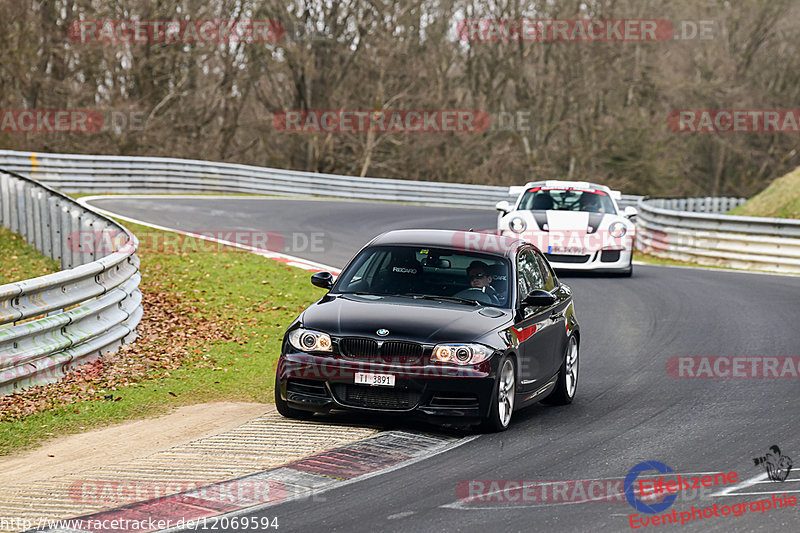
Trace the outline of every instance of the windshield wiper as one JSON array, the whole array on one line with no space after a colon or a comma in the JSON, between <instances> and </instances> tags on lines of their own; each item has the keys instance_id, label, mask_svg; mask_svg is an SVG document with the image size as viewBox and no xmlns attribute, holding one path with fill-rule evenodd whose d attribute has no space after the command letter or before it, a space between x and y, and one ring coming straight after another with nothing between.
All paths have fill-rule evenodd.
<instances>
[{"instance_id":1,"label":"windshield wiper","mask_svg":"<svg viewBox=\"0 0 800 533\"><path fill-rule=\"evenodd\" d=\"M418 293L408 293L404 294L398 293L381 293L359 292L344 292L341 294L347 294L365 296L363 295L386 297L398 297L416 299L422 299L438 301L446 301L465 304L475 306L484 305L474 300L450 296L444 296L430 295Z\"/></svg>"},{"instance_id":2,"label":"windshield wiper","mask_svg":"<svg viewBox=\"0 0 800 533\"><path fill-rule=\"evenodd\" d=\"M441 301L447 301L457 303L461 303L470 305L475 306L482 305L475 300L468 299L451 296L425 295L427 294L411 294L411 296L415 298L419 298L428 300Z\"/></svg>"},{"instance_id":3,"label":"windshield wiper","mask_svg":"<svg viewBox=\"0 0 800 533\"><path fill-rule=\"evenodd\" d=\"M414 295L395 293L386 293L364 292L343 292L340 294L353 295L363 296L392 297L400 297L416 299L418 297Z\"/></svg>"}]
</instances>

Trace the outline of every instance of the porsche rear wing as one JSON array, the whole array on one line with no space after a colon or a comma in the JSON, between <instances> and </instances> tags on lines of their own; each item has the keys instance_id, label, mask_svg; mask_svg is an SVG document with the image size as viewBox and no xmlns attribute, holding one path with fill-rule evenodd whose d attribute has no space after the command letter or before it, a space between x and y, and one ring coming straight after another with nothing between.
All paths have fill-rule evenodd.
<instances>
[{"instance_id":1,"label":"porsche rear wing","mask_svg":"<svg viewBox=\"0 0 800 533\"><path fill-rule=\"evenodd\" d=\"M544 182L532 182L522 186L510 186L508 189L508 194L515 197L519 196L529 188L537 185L556 186L561 185L578 186L588 188L593 188L597 185L586 182L562 182L560 183L556 182L552 183ZM621 191L609 190L610 196L616 200L621 200L622 196Z\"/></svg>"}]
</instances>

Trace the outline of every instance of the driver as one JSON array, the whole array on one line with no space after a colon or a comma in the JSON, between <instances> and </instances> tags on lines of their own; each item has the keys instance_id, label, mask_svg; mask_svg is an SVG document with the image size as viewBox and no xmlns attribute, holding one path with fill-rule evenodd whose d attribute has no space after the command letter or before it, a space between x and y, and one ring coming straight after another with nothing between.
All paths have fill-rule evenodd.
<instances>
[{"instance_id":1,"label":"driver","mask_svg":"<svg viewBox=\"0 0 800 533\"><path fill-rule=\"evenodd\" d=\"M490 285L492 281L492 277L489 273L489 268L487 264L481 261L475 260L467 268L467 274L470 286L469 288L478 289L485 293L495 302L497 302L496 292Z\"/></svg>"},{"instance_id":2,"label":"driver","mask_svg":"<svg viewBox=\"0 0 800 533\"><path fill-rule=\"evenodd\" d=\"M581 211L593 212L598 213L606 213L602 202L600 198L597 194L591 193L583 193L580 199L579 203Z\"/></svg>"}]
</instances>

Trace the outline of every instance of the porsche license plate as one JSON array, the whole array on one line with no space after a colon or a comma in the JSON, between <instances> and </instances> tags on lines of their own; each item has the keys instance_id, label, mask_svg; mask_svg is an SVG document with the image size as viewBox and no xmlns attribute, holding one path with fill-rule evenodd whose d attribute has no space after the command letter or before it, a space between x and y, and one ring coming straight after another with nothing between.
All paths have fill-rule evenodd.
<instances>
[{"instance_id":1,"label":"porsche license plate","mask_svg":"<svg viewBox=\"0 0 800 533\"><path fill-rule=\"evenodd\" d=\"M548 254L571 255L585 255L586 251L580 247L570 247L548 246Z\"/></svg>"},{"instance_id":2,"label":"porsche license plate","mask_svg":"<svg viewBox=\"0 0 800 533\"><path fill-rule=\"evenodd\" d=\"M395 387L395 376L390 374L379 374L355 372L355 384L364 384L372 386Z\"/></svg>"}]
</instances>

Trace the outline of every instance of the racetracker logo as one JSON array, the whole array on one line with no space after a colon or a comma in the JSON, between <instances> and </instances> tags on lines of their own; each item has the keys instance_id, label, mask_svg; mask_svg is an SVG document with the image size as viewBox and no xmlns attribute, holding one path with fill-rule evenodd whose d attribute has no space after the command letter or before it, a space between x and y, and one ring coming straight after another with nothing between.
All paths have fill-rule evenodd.
<instances>
[{"instance_id":1,"label":"racetracker logo","mask_svg":"<svg viewBox=\"0 0 800 533\"><path fill-rule=\"evenodd\" d=\"M671 131L682 133L716 133L729 132L746 133L759 132L782 133L795 133L800 132L800 110L674 110L667 116L667 125Z\"/></svg>"},{"instance_id":2,"label":"racetracker logo","mask_svg":"<svg viewBox=\"0 0 800 533\"><path fill-rule=\"evenodd\" d=\"M456 27L456 32L460 40L474 42L511 42L515 41L532 42L654 42L670 40L675 34L674 26L670 21L661 19L489 19L467 19L459 22Z\"/></svg>"},{"instance_id":3,"label":"racetracker logo","mask_svg":"<svg viewBox=\"0 0 800 533\"><path fill-rule=\"evenodd\" d=\"M708 481L701 478L683 477L678 474L669 474L667 478L648 479L640 478L626 486L623 478L568 480L466 480L459 483L456 488L457 498L463 503L478 506L482 504L504 504L508 503L523 504L550 503L629 502L628 492L646 505L651 506L663 503L668 496L670 500L693 501L710 499L713 476L708 476ZM737 475L734 471L726 475L722 473L714 474L719 482L720 477L731 476L735 480Z\"/></svg>"},{"instance_id":4,"label":"racetracker logo","mask_svg":"<svg viewBox=\"0 0 800 533\"><path fill-rule=\"evenodd\" d=\"M166 43L215 43L236 42L259 43L276 43L285 36L286 30L282 22L275 20L76 20L71 23L68 29L68 35L74 41L85 43L143 43L147 42Z\"/></svg>"},{"instance_id":5,"label":"racetracker logo","mask_svg":"<svg viewBox=\"0 0 800 533\"><path fill-rule=\"evenodd\" d=\"M55 132L59 133L66 132L91 133L100 131L104 124L104 117L100 112L87 110L0 110L0 132L11 133L42 133Z\"/></svg>"},{"instance_id":6,"label":"racetracker logo","mask_svg":"<svg viewBox=\"0 0 800 533\"><path fill-rule=\"evenodd\" d=\"M674 378L706 379L741 378L800 378L800 356L678 356L669 358L666 364L666 370L669 375Z\"/></svg>"},{"instance_id":7,"label":"racetracker logo","mask_svg":"<svg viewBox=\"0 0 800 533\"><path fill-rule=\"evenodd\" d=\"M0 110L0 132L13 133L92 133L109 131L118 134L130 131L142 131L145 126L145 114L141 111L119 110Z\"/></svg>"},{"instance_id":8,"label":"racetracker logo","mask_svg":"<svg viewBox=\"0 0 800 533\"><path fill-rule=\"evenodd\" d=\"M465 133L482 132L490 128L491 118L488 112L477 110L378 110L374 111L352 110L284 110L273 115L273 127L279 131L289 133L359 133L363 132L396 133Z\"/></svg>"},{"instance_id":9,"label":"racetracker logo","mask_svg":"<svg viewBox=\"0 0 800 533\"><path fill-rule=\"evenodd\" d=\"M379 356L369 361L335 359L305 354L292 354L291 360L280 359L278 373L288 378L324 380L342 380L353 383L356 373L389 373L398 378L485 378L491 370L491 362L487 360L476 364L463 366L442 364L434 364L429 362L430 357Z\"/></svg>"},{"instance_id":10,"label":"racetracker logo","mask_svg":"<svg viewBox=\"0 0 800 533\"><path fill-rule=\"evenodd\" d=\"M600 230L590 233L585 230L553 230L549 231L524 231L520 233L504 230L500 236L495 231L459 232L455 233L451 240L453 247L460 250L490 252L498 252L510 246L517 240L522 240L531 243L543 252L558 254L564 253L573 254L587 254L601 249L616 250L631 249L633 244L634 232L614 233L604 230Z\"/></svg>"},{"instance_id":11,"label":"racetracker logo","mask_svg":"<svg viewBox=\"0 0 800 533\"><path fill-rule=\"evenodd\" d=\"M672 22L662 19L467 19L459 22L456 27L456 35L461 41L478 42L660 42L671 40L680 40L685 41L698 40L705 41L714 39L717 28L717 20L683 20Z\"/></svg>"},{"instance_id":12,"label":"racetracker logo","mask_svg":"<svg viewBox=\"0 0 800 533\"><path fill-rule=\"evenodd\" d=\"M563 503L625 501L622 479L566 480L463 480L456 486L456 495L461 502L470 504L491 503L503 504L508 503L524 504L535 503Z\"/></svg>"},{"instance_id":13,"label":"racetracker logo","mask_svg":"<svg viewBox=\"0 0 800 533\"><path fill-rule=\"evenodd\" d=\"M171 480L167 481L127 481L91 480L75 481L69 488L70 499L76 503L84 505L94 505L123 504L162 498L177 502L191 503L200 500L225 504L252 504L283 501L287 494L286 487L281 483L267 480L242 479L207 485L192 481Z\"/></svg>"},{"instance_id":14,"label":"racetracker logo","mask_svg":"<svg viewBox=\"0 0 800 533\"><path fill-rule=\"evenodd\" d=\"M231 252L246 250L253 252L275 252L294 253L307 252L322 253L328 250L330 236L324 232L299 232L285 233L266 231L239 231L207 230L186 235L166 232L136 232L140 249L150 252L179 254L188 253L208 253ZM120 250L127 242L127 235L113 230L79 230L71 233L67 239L69 247L74 253L109 254Z\"/></svg>"}]
</instances>

